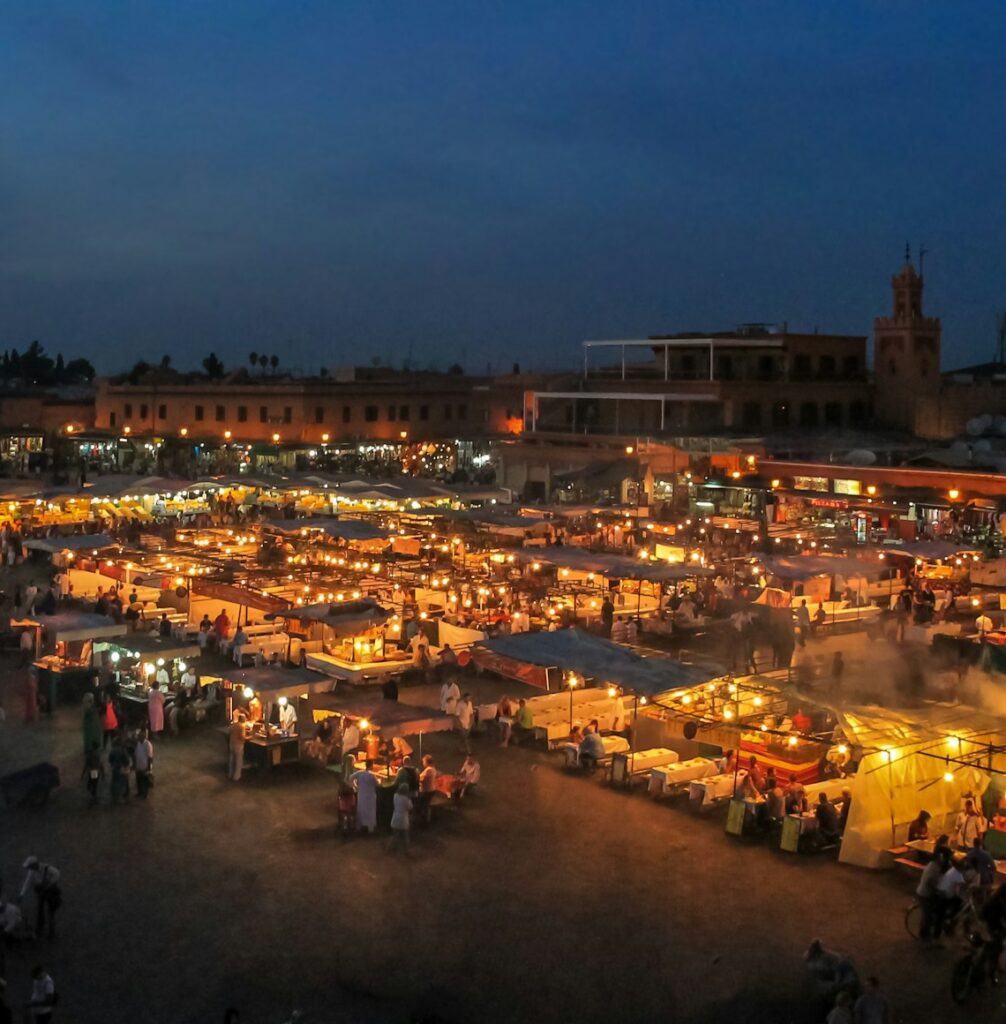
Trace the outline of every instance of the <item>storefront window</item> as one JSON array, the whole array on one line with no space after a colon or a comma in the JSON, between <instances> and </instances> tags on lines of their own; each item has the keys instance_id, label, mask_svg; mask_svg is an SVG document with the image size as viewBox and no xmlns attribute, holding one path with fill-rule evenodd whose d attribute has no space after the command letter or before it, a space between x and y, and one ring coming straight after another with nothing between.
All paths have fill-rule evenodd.
<instances>
[{"instance_id":1,"label":"storefront window","mask_svg":"<svg viewBox=\"0 0 1006 1024\"><path fill-rule=\"evenodd\" d=\"M859 496L862 492L860 481L849 479L836 479L834 482L834 492L837 494L843 494Z\"/></svg>"}]
</instances>

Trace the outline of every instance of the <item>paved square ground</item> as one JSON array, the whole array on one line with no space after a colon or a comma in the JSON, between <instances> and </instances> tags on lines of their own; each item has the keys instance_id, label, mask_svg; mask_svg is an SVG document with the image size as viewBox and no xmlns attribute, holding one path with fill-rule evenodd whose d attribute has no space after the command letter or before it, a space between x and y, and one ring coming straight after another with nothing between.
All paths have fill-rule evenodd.
<instances>
[{"instance_id":1,"label":"paved square ground","mask_svg":"<svg viewBox=\"0 0 1006 1024\"><path fill-rule=\"evenodd\" d=\"M79 709L64 706L53 720L24 725L18 670L9 659L0 668L7 723L0 727L0 774L48 758L62 767L64 786L40 813L0 809L0 866L10 887L26 854L37 853L63 870L65 899L57 941L11 955L8 968L11 1002L24 1000L29 965L37 959L50 965L62 995L58 1020L79 1024L221 1022L225 1006L236 1005L250 1024L279 1024L294 1005L309 1012L309 1022L406 1021L422 1011L451 1022L604 1021L817 1021L805 1001L801 955L812 936L852 955L863 973L878 972L901 1021L969 1020L950 1003L948 992L952 950L921 950L907 937L901 920L911 887L892 876L847 868L825 859L792 856L724 835L722 814L705 817L563 773L554 754L522 749L501 750L486 736L476 740L485 785L472 803L436 813L432 829L415 832L412 857L388 854L384 838L341 840L335 832L335 781L330 774L297 764L232 785L224 778L224 739L213 728L199 727L156 745L156 788L149 801L88 809L81 774ZM446 771L460 763L455 737L440 734L424 744ZM998 991L981 1009L984 1020L1005 1012ZM428 703L433 694L408 688L402 699ZM485 694L501 692L501 684L480 679Z\"/></svg>"}]
</instances>

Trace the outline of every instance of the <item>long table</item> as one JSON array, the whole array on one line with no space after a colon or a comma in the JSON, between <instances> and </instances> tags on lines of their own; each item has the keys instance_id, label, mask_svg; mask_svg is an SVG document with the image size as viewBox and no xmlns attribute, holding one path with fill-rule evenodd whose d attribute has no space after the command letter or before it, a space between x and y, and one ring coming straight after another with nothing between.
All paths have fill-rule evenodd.
<instances>
[{"instance_id":1,"label":"long table","mask_svg":"<svg viewBox=\"0 0 1006 1024\"><path fill-rule=\"evenodd\" d=\"M677 786L714 775L718 772L717 762L702 756L681 761L653 767L650 772L648 788L649 795L661 796Z\"/></svg>"},{"instance_id":2,"label":"long table","mask_svg":"<svg viewBox=\"0 0 1006 1024\"><path fill-rule=\"evenodd\" d=\"M738 787L747 774L746 769L741 769L736 772L721 773L691 781L689 789L689 797L692 802L704 807L712 804L719 800L730 798L734 792L735 780Z\"/></svg>"}]
</instances>

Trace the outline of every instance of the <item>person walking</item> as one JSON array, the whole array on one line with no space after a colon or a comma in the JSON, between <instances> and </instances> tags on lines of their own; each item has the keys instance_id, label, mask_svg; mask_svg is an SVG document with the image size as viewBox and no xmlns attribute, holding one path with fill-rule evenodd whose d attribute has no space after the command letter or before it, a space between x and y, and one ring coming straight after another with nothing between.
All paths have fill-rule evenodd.
<instances>
[{"instance_id":1,"label":"person walking","mask_svg":"<svg viewBox=\"0 0 1006 1024\"><path fill-rule=\"evenodd\" d=\"M155 678L148 695L148 715L150 726L150 733L157 736L164 730L164 695L160 689L160 685Z\"/></svg>"},{"instance_id":2,"label":"person walking","mask_svg":"<svg viewBox=\"0 0 1006 1024\"><path fill-rule=\"evenodd\" d=\"M372 771L374 761L368 758L365 763L365 768L352 773L348 780L357 793L356 820L357 829L372 833L376 830L377 822L377 793L380 784L378 778Z\"/></svg>"},{"instance_id":3,"label":"person walking","mask_svg":"<svg viewBox=\"0 0 1006 1024\"><path fill-rule=\"evenodd\" d=\"M115 709L112 695L106 691L105 703L102 718L103 735L102 742L102 748L105 749L112 743L116 736L118 730L119 722Z\"/></svg>"},{"instance_id":4,"label":"person walking","mask_svg":"<svg viewBox=\"0 0 1006 1024\"><path fill-rule=\"evenodd\" d=\"M467 754L471 752L470 738L474 717L474 708L470 693L466 692L461 697L456 706L455 713L457 720L458 729L461 735L462 752Z\"/></svg>"},{"instance_id":5,"label":"person walking","mask_svg":"<svg viewBox=\"0 0 1006 1024\"><path fill-rule=\"evenodd\" d=\"M150 790L153 774L152 768L153 762L154 748L145 729L140 729L133 755L133 760L136 776L136 788L137 796L141 799L146 799Z\"/></svg>"},{"instance_id":6,"label":"person walking","mask_svg":"<svg viewBox=\"0 0 1006 1024\"><path fill-rule=\"evenodd\" d=\"M60 872L51 865L40 862L38 856L29 856L23 864L25 874L20 893L20 900L23 908L26 898L31 897L35 902L35 936L41 938L46 925L48 938L53 939L55 935L55 915L62 902L62 895L60 885Z\"/></svg>"},{"instance_id":7,"label":"person walking","mask_svg":"<svg viewBox=\"0 0 1006 1024\"><path fill-rule=\"evenodd\" d=\"M54 1008L57 1001L57 996L54 982L51 976L42 965L36 965L32 970L32 986L29 1000L26 1006L26 1019L33 1024L48 1024L52 1020Z\"/></svg>"},{"instance_id":8,"label":"person walking","mask_svg":"<svg viewBox=\"0 0 1006 1024\"><path fill-rule=\"evenodd\" d=\"M393 799L393 811L391 821L392 838L389 847L389 851L393 850L400 845L407 853L409 849L410 814L412 803L408 784L402 782L398 787Z\"/></svg>"},{"instance_id":9,"label":"person walking","mask_svg":"<svg viewBox=\"0 0 1006 1024\"><path fill-rule=\"evenodd\" d=\"M95 704L94 693L88 692L82 697L82 722L83 748L85 756L95 747L100 747L102 735L102 725Z\"/></svg>"},{"instance_id":10,"label":"person walking","mask_svg":"<svg viewBox=\"0 0 1006 1024\"><path fill-rule=\"evenodd\" d=\"M130 762L129 755L122 743L121 738L116 736L112 744L108 757L110 772L110 794L112 805L127 801L129 797L129 782L128 778Z\"/></svg>"},{"instance_id":11,"label":"person walking","mask_svg":"<svg viewBox=\"0 0 1006 1024\"><path fill-rule=\"evenodd\" d=\"M81 777L85 780L87 791L89 795L89 806L94 807L98 801L98 791L100 780L105 776L98 742L96 741L91 748L85 755L85 761Z\"/></svg>"},{"instance_id":12,"label":"person walking","mask_svg":"<svg viewBox=\"0 0 1006 1024\"><path fill-rule=\"evenodd\" d=\"M233 781L240 781L242 775L245 743L247 738L246 714L240 709L235 712L229 729L228 742L228 777Z\"/></svg>"}]
</instances>

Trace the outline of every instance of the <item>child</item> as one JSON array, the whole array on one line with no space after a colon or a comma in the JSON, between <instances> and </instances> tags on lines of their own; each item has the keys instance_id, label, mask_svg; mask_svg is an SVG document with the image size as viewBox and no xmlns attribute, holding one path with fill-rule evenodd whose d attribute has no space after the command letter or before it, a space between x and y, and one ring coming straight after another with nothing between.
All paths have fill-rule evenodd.
<instances>
[{"instance_id":1,"label":"child","mask_svg":"<svg viewBox=\"0 0 1006 1024\"><path fill-rule=\"evenodd\" d=\"M99 783L104 777L104 769L97 744L93 744L85 756L85 762L82 775L86 782L86 786L90 797L89 806L97 805Z\"/></svg>"},{"instance_id":2,"label":"child","mask_svg":"<svg viewBox=\"0 0 1006 1024\"><path fill-rule=\"evenodd\" d=\"M355 827L356 796L353 790L347 783L343 782L340 787L338 798L338 830L345 834L351 833Z\"/></svg>"}]
</instances>

